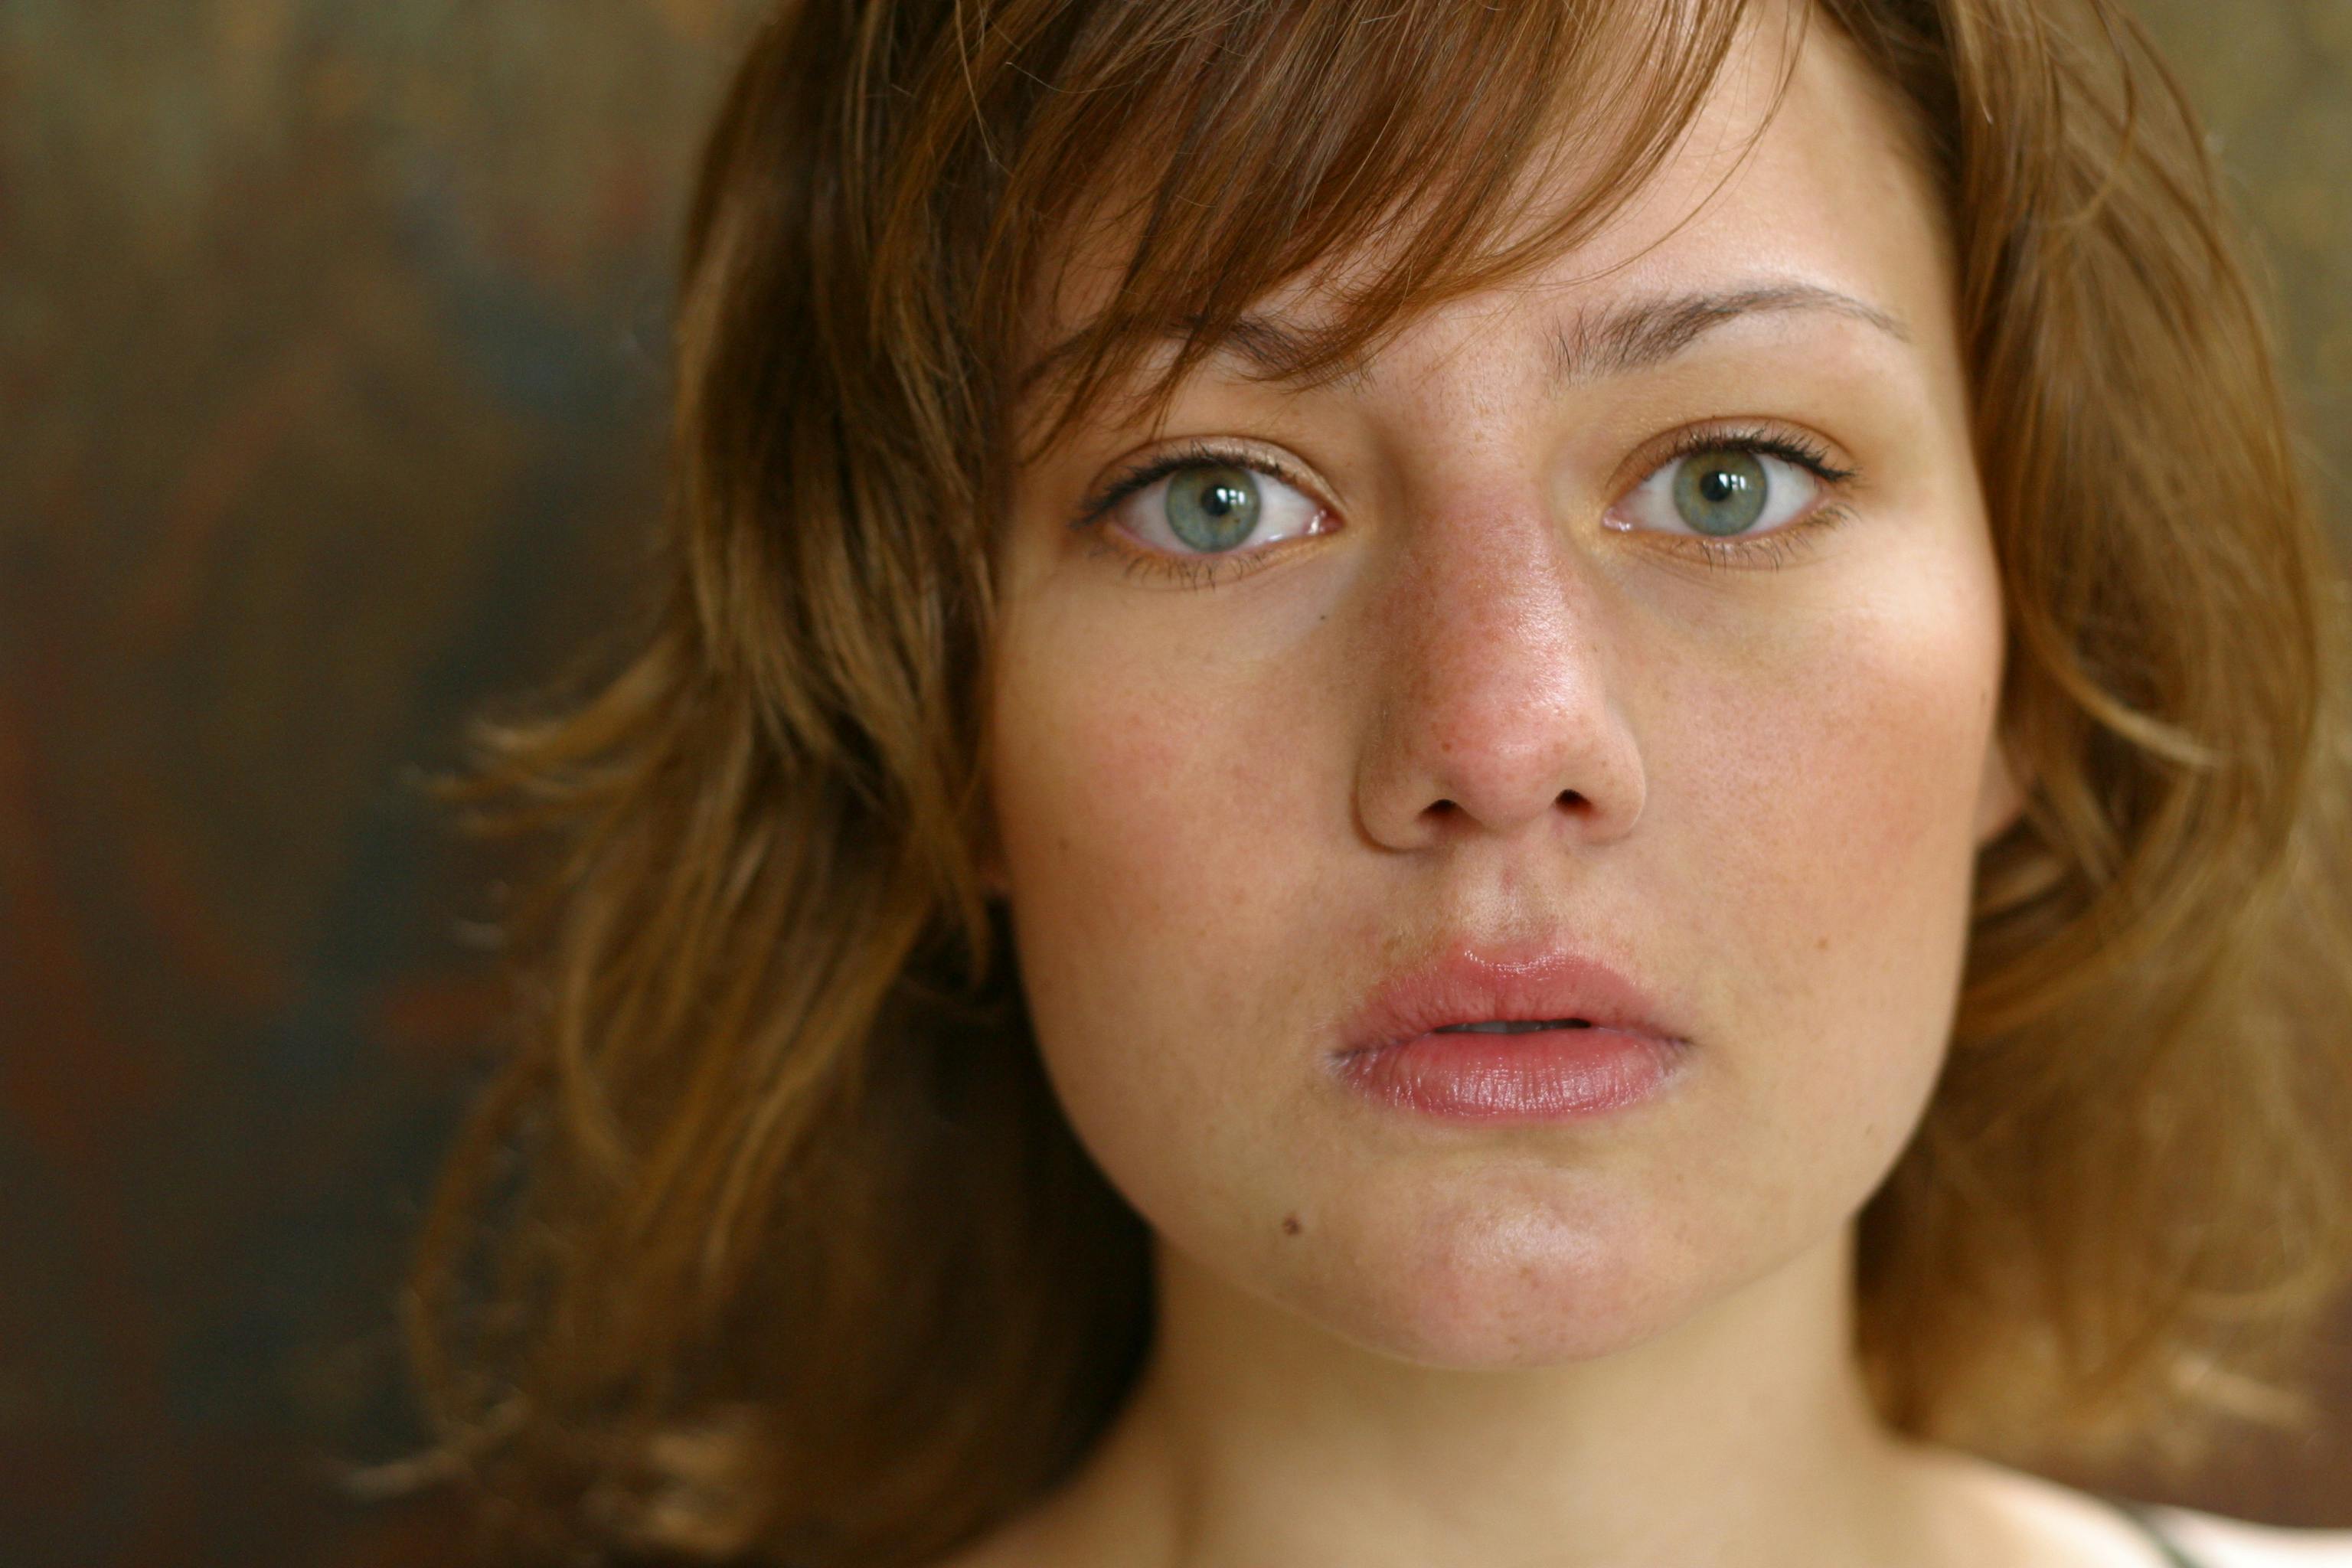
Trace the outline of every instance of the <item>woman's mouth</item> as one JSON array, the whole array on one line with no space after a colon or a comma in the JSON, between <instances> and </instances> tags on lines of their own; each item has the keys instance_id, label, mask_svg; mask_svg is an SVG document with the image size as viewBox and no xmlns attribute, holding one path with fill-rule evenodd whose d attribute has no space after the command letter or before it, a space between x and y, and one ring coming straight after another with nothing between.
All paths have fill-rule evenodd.
<instances>
[{"instance_id":1,"label":"woman's mouth","mask_svg":"<svg viewBox=\"0 0 2352 1568\"><path fill-rule=\"evenodd\" d=\"M1458 942L1431 964L1393 974L1374 989L1344 1028L1328 1063L1336 1075L1377 1102L1435 1117L1482 1121L1548 1119L1599 1112L1646 1098L1673 1076L1691 1048L1637 984L1600 959L1556 945L1482 948Z\"/></svg>"}]
</instances>

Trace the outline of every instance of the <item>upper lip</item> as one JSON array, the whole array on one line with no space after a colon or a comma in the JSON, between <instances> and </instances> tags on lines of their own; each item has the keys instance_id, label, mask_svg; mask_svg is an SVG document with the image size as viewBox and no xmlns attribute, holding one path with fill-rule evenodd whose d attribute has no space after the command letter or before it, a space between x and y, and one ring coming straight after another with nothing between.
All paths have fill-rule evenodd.
<instances>
[{"instance_id":1,"label":"upper lip","mask_svg":"<svg viewBox=\"0 0 2352 1568\"><path fill-rule=\"evenodd\" d=\"M1399 1043L1447 1026L1496 1021L1581 1019L1594 1026L1682 1043L1680 1030L1662 1016L1651 996L1630 977L1591 953L1551 943L1501 945L1456 942L1429 963L1392 974L1378 984L1344 1026L1339 1054L1348 1056Z\"/></svg>"}]
</instances>

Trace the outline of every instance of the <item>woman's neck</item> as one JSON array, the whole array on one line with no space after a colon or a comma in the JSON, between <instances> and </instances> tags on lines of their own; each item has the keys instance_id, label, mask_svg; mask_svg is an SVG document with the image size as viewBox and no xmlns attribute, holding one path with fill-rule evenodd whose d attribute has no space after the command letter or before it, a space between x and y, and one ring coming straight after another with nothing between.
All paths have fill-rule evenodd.
<instances>
[{"instance_id":1,"label":"woman's neck","mask_svg":"<svg viewBox=\"0 0 2352 1568\"><path fill-rule=\"evenodd\" d=\"M1532 1368L1458 1370L1426 1366L1362 1347L1207 1273L1163 1245L1155 1255L1159 1314L1154 1349L1134 1394L1081 1472L1018 1529L1026 1562L1114 1562L1143 1568L1365 1568L1542 1564L1544 1568L1911 1568L1936 1561L1913 1448L1877 1423L1852 1353L1850 1230L1636 1346L1602 1358Z\"/></svg>"}]
</instances>

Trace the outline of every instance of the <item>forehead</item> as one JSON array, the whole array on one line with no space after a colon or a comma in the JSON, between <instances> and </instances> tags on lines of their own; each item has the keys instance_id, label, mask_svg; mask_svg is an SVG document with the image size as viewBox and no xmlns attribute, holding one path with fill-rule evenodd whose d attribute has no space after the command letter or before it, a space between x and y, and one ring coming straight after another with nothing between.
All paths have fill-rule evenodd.
<instances>
[{"instance_id":1,"label":"forehead","mask_svg":"<svg viewBox=\"0 0 2352 1568\"><path fill-rule=\"evenodd\" d=\"M1204 334L1181 316L1150 339L1135 371L1116 384L1138 400L1116 417L1140 414L1180 347L1199 339L1210 356L1192 373L1369 393L1423 350L1536 311L1546 323L1552 374L1564 380L1614 359L1621 367L1738 314L1864 324L1898 341L1950 330L1949 250L1942 203L1917 125L1897 92L1825 16L1769 5L1748 14L1682 138L1650 176L1616 193L1605 221L1501 287L1458 295L1410 313L1374 343L1308 375L1296 371L1316 336L1391 259L1395 245L1366 245L1266 290L1224 331ZM1022 409L1032 421L1045 412L1044 392L1111 300L1138 242L1131 224L1100 223L1055 257L1027 314ZM1530 217L1505 238L1523 236L1567 201L1590 193L1609 135L1570 128L1523 179Z\"/></svg>"}]
</instances>

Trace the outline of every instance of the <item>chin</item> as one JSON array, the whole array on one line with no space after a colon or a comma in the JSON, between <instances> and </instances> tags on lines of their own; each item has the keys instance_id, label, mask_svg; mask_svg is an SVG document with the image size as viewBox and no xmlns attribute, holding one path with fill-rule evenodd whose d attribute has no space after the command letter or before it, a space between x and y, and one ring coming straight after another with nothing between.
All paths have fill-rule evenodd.
<instances>
[{"instance_id":1,"label":"chin","mask_svg":"<svg viewBox=\"0 0 2352 1568\"><path fill-rule=\"evenodd\" d=\"M1592 1360L1632 1348L1675 1326L1700 1305L1711 1283L1697 1278L1689 1259L1657 1243L1655 1227L1609 1224L1591 1211L1569 1214L1497 1198L1438 1205L1408 1220L1392 1213L1352 1239L1329 1235L1337 1258L1290 1282L1288 1306L1360 1347L1419 1364L1470 1370L1535 1367Z\"/></svg>"}]
</instances>

